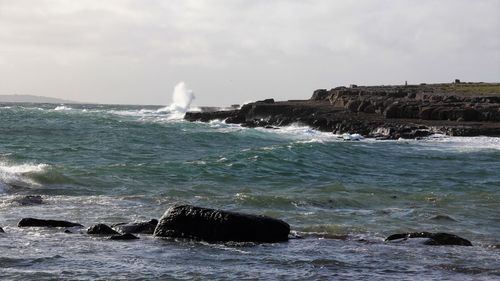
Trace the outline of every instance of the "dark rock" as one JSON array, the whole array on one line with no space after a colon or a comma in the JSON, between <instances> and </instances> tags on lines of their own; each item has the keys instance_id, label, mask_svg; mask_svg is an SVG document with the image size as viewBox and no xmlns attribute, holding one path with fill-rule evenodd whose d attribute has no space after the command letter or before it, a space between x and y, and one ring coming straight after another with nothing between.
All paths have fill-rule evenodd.
<instances>
[{"instance_id":1,"label":"dark rock","mask_svg":"<svg viewBox=\"0 0 500 281\"><path fill-rule=\"evenodd\" d=\"M63 232L67 234L71 234L74 233L69 230L67 229Z\"/></svg>"},{"instance_id":2,"label":"dark rock","mask_svg":"<svg viewBox=\"0 0 500 281\"><path fill-rule=\"evenodd\" d=\"M431 220L442 221L451 221L456 222L456 220L450 216L446 215L438 214L440 215L436 215L430 218Z\"/></svg>"},{"instance_id":3,"label":"dark rock","mask_svg":"<svg viewBox=\"0 0 500 281\"><path fill-rule=\"evenodd\" d=\"M149 234L153 234L156 227L158 223L158 220L154 219L153 219L149 221L139 222L125 223L115 224L111 226L113 228L118 231L122 233L134 233Z\"/></svg>"},{"instance_id":4,"label":"dark rock","mask_svg":"<svg viewBox=\"0 0 500 281\"><path fill-rule=\"evenodd\" d=\"M4 231L0 226L0 233L6 233Z\"/></svg>"},{"instance_id":5,"label":"dark rock","mask_svg":"<svg viewBox=\"0 0 500 281\"><path fill-rule=\"evenodd\" d=\"M325 89L319 89L314 91L312 96L311 99L312 100L320 101L321 100L326 100L328 97L330 93Z\"/></svg>"},{"instance_id":6,"label":"dark rock","mask_svg":"<svg viewBox=\"0 0 500 281\"><path fill-rule=\"evenodd\" d=\"M188 238L213 242L219 241L220 242L232 241L237 242L276 242L287 241L290 230L290 226L284 221L264 216L247 214L197 207L189 205L176 205L167 210L160 220L154 232L154 236L161 237Z\"/></svg>"},{"instance_id":7,"label":"dark rock","mask_svg":"<svg viewBox=\"0 0 500 281\"><path fill-rule=\"evenodd\" d=\"M118 235L114 235L109 238L111 240L132 240L139 239L138 237L130 233L126 233L124 234Z\"/></svg>"},{"instance_id":8,"label":"dark rock","mask_svg":"<svg viewBox=\"0 0 500 281\"><path fill-rule=\"evenodd\" d=\"M38 205L43 203L42 197L38 195L27 195L25 196L13 199L12 201L19 204L24 206L31 205Z\"/></svg>"},{"instance_id":9,"label":"dark rock","mask_svg":"<svg viewBox=\"0 0 500 281\"><path fill-rule=\"evenodd\" d=\"M118 232L112 229L112 228L105 224L98 224L93 226L92 226L87 230L87 234L98 235L115 235L119 234Z\"/></svg>"},{"instance_id":10,"label":"dark rock","mask_svg":"<svg viewBox=\"0 0 500 281\"><path fill-rule=\"evenodd\" d=\"M76 223L66 221L58 220L49 220L30 218L24 218L18 223L18 227L72 227L76 226L79 227L83 227L83 225Z\"/></svg>"},{"instance_id":11,"label":"dark rock","mask_svg":"<svg viewBox=\"0 0 500 281\"><path fill-rule=\"evenodd\" d=\"M271 104L275 102L274 99L270 98L271 99L260 100L262 101L257 101L257 103L271 103Z\"/></svg>"},{"instance_id":12,"label":"dark rock","mask_svg":"<svg viewBox=\"0 0 500 281\"><path fill-rule=\"evenodd\" d=\"M460 237L453 234L443 233L416 232L412 233L395 234L388 237L385 241L390 241L395 240L402 239L406 240L412 238L427 238L429 239L423 243L426 245L449 245L468 246L472 246L472 243L470 241Z\"/></svg>"},{"instance_id":13,"label":"dark rock","mask_svg":"<svg viewBox=\"0 0 500 281\"><path fill-rule=\"evenodd\" d=\"M500 136L500 93L496 92L489 94L474 92L474 87L463 93L455 93L451 84L433 84L431 85L384 86L361 86L352 88L340 87L329 90L322 89L315 91L309 100L294 100L278 102L270 99L243 105L240 110L208 112L188 112L185 116L185 120L206 122L215 119L224 120L228 123L235 123L247 127L260 127L285 126L295 123L309 126L317 130L339 134L348 133L357 133L366 137L385 138L389 139L408 138L418 139L434 133L441 133L456 136ZM500 89L500 84L488 84L493 89ZM389 134L372 133L382 128ZM424 129L414 129L407 131L408 127L418 127L424 125ZM472 83L471 87L477 86Z\"/></svg>"}]
</instances>

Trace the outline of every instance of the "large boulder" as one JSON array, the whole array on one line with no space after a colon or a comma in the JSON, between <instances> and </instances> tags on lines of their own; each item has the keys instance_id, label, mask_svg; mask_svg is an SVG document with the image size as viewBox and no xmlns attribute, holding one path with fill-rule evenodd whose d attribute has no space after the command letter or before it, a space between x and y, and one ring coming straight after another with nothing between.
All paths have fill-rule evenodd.
<instances>
[{"instance_id":1,"label":"large boulder","mask_svg":"<svg viewBox=\"0 0 500 281\"><path fill-rule=\"evenodd\" d=\"M153 234L156 227L158 223L158 220L154 219L153 219L149 221L140 222L122 223L112 225L112 228L122 233L132 233L149 234Z\"/></svg>"},{"instance_id":2,"label":"large boulder","mask_svg":"<svg viewBox=\"0 0 500 281\"><path fill-rule=\"evenodd\" d=\"M30 218L24 218L18 223L18 227L75 227L75 226L79 227L83 227L83 225L76 223L66 221L58 220L49 220Z\"/></svg>"},{"instance_id":3,"label":"large boulder","mask_svg":"<svg viewBox=\"0 0 500 281\"><path fill-rule=\"evenodd\" d=\"M290 226L284 221L265 216L239 213L220 210L197 207L189 205L176 205L167 210L160 220L154 232L154 236L162 237L186 238L214 242L224 242L228 241L243 242L265 242L269 243L276 242L287 241L290 230Z\"/></svg>"},{"instance_id":4,"label":"large boulder","mask_svg":"<svg viewBox=\"0 0 500 281\"><path fill-rule=\"evenodd\" d=\"M449 245L468 246L472 246L472 243L470 241L453 234L443 233L416 232L411 233L407 233L395 234L388 237L385 241L390 241L402 239L406 240L410 238L428 238L424 243L426 245Z\"/></svg>"}]
</instances>

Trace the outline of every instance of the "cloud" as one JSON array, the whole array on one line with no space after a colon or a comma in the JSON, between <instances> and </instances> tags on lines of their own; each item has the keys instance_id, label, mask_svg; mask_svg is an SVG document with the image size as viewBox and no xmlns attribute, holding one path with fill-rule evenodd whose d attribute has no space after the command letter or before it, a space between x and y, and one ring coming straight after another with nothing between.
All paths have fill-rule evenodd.
<instances>
[{"instance_id":1,"label":"cloud","mask_svg":"<svg viewBox=\"0 0 500 281\"><path fill-rule=\"evenodd\" d=\"M7 78L0 88L0 92L30 92L74 99L78 98L91 101L145 103L164 103L162 91L168 90L180 80L187 80L199 94L198 102L211 103L213 98L202 99L204 90L221 98L217 100L233 103L243 100L256 99L255 95L266 95L279 93L277 97L288 98L306 97L314 88L334 86L338 83L390 83L403 80L447 81L454 78L488 80L498 79L500 72L500 2L493 0L388 1L384 0L314 1L215 0L211 1L109 0L105 1L25 0L12 1L0 0L0 75ZM233 95L224 94L225 91L235 92L231 87L238 87L238 93ZM142 89L149 94L137 94Z\"/></svg>"}]
</instances>

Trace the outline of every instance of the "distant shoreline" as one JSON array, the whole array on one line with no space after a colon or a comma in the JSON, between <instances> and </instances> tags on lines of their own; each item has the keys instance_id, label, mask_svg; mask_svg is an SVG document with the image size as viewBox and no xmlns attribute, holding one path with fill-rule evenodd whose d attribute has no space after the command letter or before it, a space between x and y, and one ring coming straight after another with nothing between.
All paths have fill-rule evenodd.
<instances>
[{"instance_id":1,"label":"distant shoreline","mask_svg":"<svg viewBox=\"0 0 500 281\"><path fill-rule=\"evenodd\" d=\"M19 95L13 94L15 95L0 95L0 103L55 103L76 104L80 104L83 102L60 99L42 96L30 95Z\"/></svg>"}]
</instances>

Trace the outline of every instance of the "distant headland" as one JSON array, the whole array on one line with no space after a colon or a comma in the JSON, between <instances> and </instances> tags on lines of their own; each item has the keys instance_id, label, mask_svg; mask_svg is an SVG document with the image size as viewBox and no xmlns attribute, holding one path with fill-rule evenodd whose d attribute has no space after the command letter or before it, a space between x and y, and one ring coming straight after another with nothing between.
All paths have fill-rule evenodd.
<instances>
[{"instance_id":1,"label":"distant headland","mask_svg":"<svg viewBox=\"0 0 500 281\"><path fill-rule=\"evenodd\" d=\"M216 119L224 120L228 123L235 123L250 127L265 127L284 126L296 123L306 125L318 130L339 134L348 133L358 133L366 137L387 139L410 138L419 138L438 133L456 136L500 136L500 83L463 82L457 79L452 83L408 85L359 86L355 85L337 87L329 90L321 89L315 91L309 100L274 101L272 98L247 104L236 110L201 112L188 112L185 116L185 120L205 122Z\"/></svg>"},{"instance_id":2,"label":"distant headland","mask_svg":"<svg viewBox=\"0 0 500 281\"><path fill-rule=\"evenodd\" d=\"M28 95L0 95L0 103L81 103L79 102L73 101L42 96Z\"/></svg>"}]
</instances>

